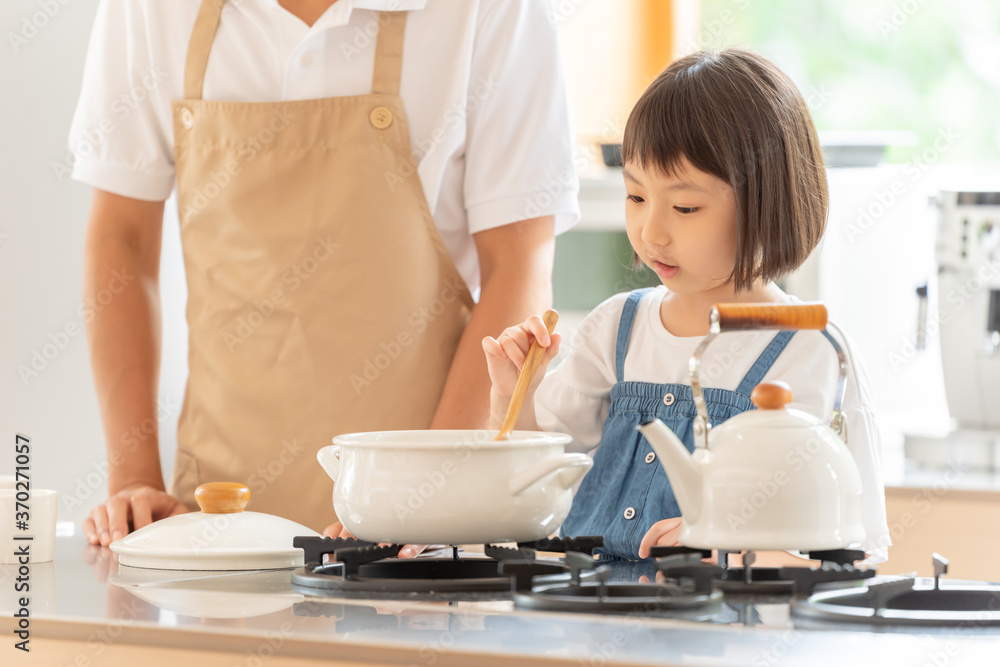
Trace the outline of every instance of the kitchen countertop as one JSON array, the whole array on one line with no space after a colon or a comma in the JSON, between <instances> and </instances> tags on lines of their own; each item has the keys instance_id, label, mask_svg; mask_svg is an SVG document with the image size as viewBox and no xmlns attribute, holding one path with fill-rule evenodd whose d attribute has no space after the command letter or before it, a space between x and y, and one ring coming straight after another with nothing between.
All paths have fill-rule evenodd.
<instances>
[{"instance_id":1,"label":"kitchen countertop","mask_svg":"<svg viewBox=\"0 0 1000 667\"><path fill-rule=\"evenodd\" d=\"M226 665L312 664L313 659L344 664L463 665L508 664L513 661L558 665L653 664L760 665L800 664L841 666L849 656L864 656L869 664L882 659L892 665L978 665L994 663L1000 632L975 629L870 632L851 629L808 629L792 623L784 605L757 604L733 609L724 623L705 623L649 617L513 612L510 601L444 603L324 599L304 596L292 590L289 571L237 573L158 572L118 566L110 550L86 545L80 535L58 536L55 562L31 565L30 655L14 650L15 566L0 566L0 634L3 638L0 664L53 664L102 665L114 655L143 658L143 665L151 667L155 656L201 650L198 664L209 664L212 655Z\"/></svg>"}]
</instances>

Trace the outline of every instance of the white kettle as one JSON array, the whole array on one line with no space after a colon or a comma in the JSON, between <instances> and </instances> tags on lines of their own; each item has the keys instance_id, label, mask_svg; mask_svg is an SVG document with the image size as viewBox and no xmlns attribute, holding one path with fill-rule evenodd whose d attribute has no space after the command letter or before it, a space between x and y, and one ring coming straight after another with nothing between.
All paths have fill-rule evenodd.
<instances>
[{"instance_id":1,"label":"white kettle","mask_svg":"<svg viewBox=\"0 0 1000 667\"><path fill-rule=\"evenodd\" d=\"M823 550L847 547L863 541L865 534L861 518L861 480L855 461L845 444L847 435L841 409L846 384L847 360L842 348L827 331L827 311L821 304L784 305L760 304L716 304L711 313L711 330L690 359L691 387L697 411L694 425L695 451L691 455L681 441L657 418L638 427L656 452L672 486L684 520L679 539L684 546L728 550ZM793 395L785 383L761 383L750 395L758 410L742 413L713 428L708 422L707 410L698 376L703 352L718 333L748 329L820 329L834 347L840 363L840 373L830 425L823 423L810 414L786 407Z\"/></svg>"}]
</instances>

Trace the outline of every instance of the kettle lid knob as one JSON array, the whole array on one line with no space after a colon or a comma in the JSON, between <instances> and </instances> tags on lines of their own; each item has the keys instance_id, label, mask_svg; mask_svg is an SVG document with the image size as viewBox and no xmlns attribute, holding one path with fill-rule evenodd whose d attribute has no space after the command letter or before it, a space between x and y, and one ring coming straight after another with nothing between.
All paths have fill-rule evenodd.
<instances>
[{"instance_id":1,"label":"kettle lid knob","mask_svg":"<svg viewBox=\"0 0 1000 667\"><path fill-rule=\"evenodd\" d=\"M788 383L778 381L776 382L767 382L758 384L751 392L751 400L758 409L767 410L783 409L786 405L792 401L793 395Z\"/></svg>"}]
</instances>

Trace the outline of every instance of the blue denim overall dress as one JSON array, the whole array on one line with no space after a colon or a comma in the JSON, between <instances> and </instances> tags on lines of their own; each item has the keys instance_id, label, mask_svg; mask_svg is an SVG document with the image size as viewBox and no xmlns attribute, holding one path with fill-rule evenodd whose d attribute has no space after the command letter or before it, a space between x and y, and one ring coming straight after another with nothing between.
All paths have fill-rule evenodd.
<instances>
[{"instance_id":1,"label":"blue denim overall dress","mask_svg":"<svg viewBox=\"0 0 1000 667\"><path fill-rule=\"evenodd\" d=\"M603 535L606 544L600 552L603 559L620 558L637 560L640 542L651 526L659 520L681 516L676 499L664 470L648 442L635 428L642 422L656 416L682 440L689 451L694 451L693 422L696 412L690 385L674 383L659 384L624 380L625 357L636 313L641 300L651 289L641 289L630 293L624 306L616 342L616 360L617 382L612 386L609 410L592 470L584 477L561 531L566 536ZM750 399L750 392L763 378L795 332L782 331L778 333L753 364L735 391L716 388L704 388L710 424L718 425L732 416L755 408Z\"/></svg>"}]
</instances>

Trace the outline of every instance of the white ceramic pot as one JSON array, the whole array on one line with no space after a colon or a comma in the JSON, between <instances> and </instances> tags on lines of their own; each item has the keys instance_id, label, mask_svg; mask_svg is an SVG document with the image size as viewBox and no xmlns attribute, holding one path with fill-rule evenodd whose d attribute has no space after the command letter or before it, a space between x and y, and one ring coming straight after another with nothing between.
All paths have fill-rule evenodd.
<instances>
[{"instance_id":1,"label":"white ceramic pot","mask_svg":"<svg viewBox=\"0 0 1000 667\"><path fill-rule=\"evenodd\" d=\"M474 544L537 540L552 534L567 516L572 500L572 486L592 467L592 460L585 454L563 452L571 437L565 434L515 431L507 441L493 441L497 431L478 430L360 432L334 437L334 444L317 452L320 463L335 482L332 504L345 527L360 539L398 544Z\"/></svg>"}]
</instances>

